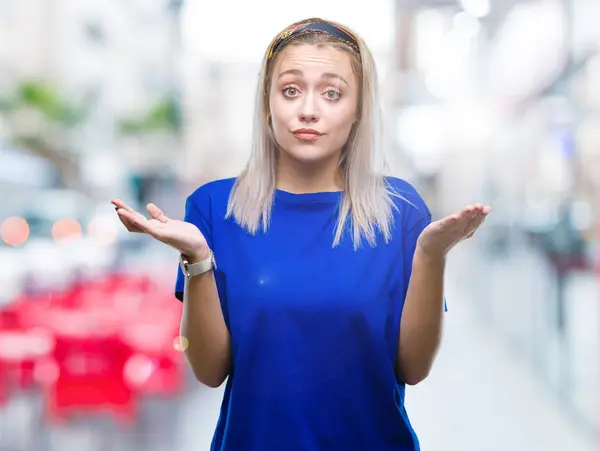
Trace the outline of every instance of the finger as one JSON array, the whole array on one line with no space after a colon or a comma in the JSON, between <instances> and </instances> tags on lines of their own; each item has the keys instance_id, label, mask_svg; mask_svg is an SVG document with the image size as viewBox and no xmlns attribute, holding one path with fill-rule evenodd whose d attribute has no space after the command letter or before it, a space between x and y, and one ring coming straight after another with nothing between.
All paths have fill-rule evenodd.
<instances>
[{"instance_id":1,"label":"finger","mask_svg":"<svg viewBox=\"0 0 600 451\"><path fill-rule=\"evenodd\" d=\"M485 217L486 216L482 213L476 213L470 220L468 225L467 228L469 229L478 227L482 222Z\"/></svg>"},{"instance_id":2,"label":"finger","mask_svg":"<svg viewBox=\"0 0 600 451\"><path fill-rule=\"evenodd\" d=\"M457 220L453 229L456 231L464 231L472 220L475 214L475 206L467 206L461 210L458 214Z\"/></svg>"},{"instance_id":3,"label":"finger","mask_svg":"<svg viewBox=\"0 0 600 451\"><path fill-rule=\"evenodd\" d=\"M467 205L460 210L458 214L459 216L470 215L474 210L474 206L472 205Z\"/></svg>"},{"instance_id":4,"label":"finger","mask_svg":"<svg viewBox=\"0 0 600 451\"><path fill-rule=\"evenodd\" d=\"M119 218L121 222L129 232L138 233L144 233L141 229L130 222L129 220L122 217L119 217Z\"/></svg>"},{"instance_id":5,"label":"finger","mask_svg":"<svg viewBox=\"0 0 600 451\"><path fill-rule=\"evenodd\" d=\"M465 239L471 238L476 232L478 230L485 219L485 216L481 217L479 217L470 223L467 229L467 234L465 237Z\"/></svg>"},{"instance_id":6,"label":"finger","mask_svg":"<svg viewBox=\"0 0 600 451\"><path fill-rule=\"evenodd\" d=\"M487 205L480 204L476 204L475 206L477 211L480 213L487 214L491 212L492 211L492 207Z\"/></svg>"},{"instance_id":7,"label":"finger","mask_svg":"<svg viewBox=\"0 0 600 451\"><path fill-rule=\"evenodd\" d=\"M457 225L466 227L467 225L473 218L477 213L475 205L469 205L460 210L458 214L458 220Z\"/></svg>"},{"instance_id":8,"label":"finger","mask_svg":"<svg viewBox=\"0 0 600 451\"><path fill-rule=\"evenodd\" d=\"M117 212L121 218L128 222L132 227L136 228L145 233L153 234L153 228L151 224L142 216L137 213L132 213L127 211L123 209L118 209Z\"/></svg>"},{"instance_id":9,"label":"finger","mask_svg":"<svg viewBox=\"0 0 600 451\"><path fill-rule=\"evenodd\" d=\"M133 225L135 222L136 217L135 213L131 212L128 211L123 208L117 208L116 212L118 213L119 219L125 223L128 223Z\"/></svg>"},{"instance_id":10,"label":"finger","mask_svg":"<svg viewBox=\"0 0 600 451\"><path fill-rule=\"evenodd\" d=\"M472 237L475 233L481 226L485 220L487 216L487 215L483 213L479 213L477 217L473 219L467 228L467 234L465 237L465 239Z\"/></svg>"},{"instance_id":11,"label":"finger","mask_svg":"<svg viewBox=\"0 0 600 451\"><path fill-rule=\"evenodd\" d=\"M482 216L484 217L491 211L491 207L480 204L476 204L468 206L464 210L465 214L464 215L468 220L470 227L470 223L478 221Z\"/></svg>"},{"instance_id":12,"label":"finger","mask_svg":"<svg viewBox=\"0 0 600 451\"><path fill-rule=\"evenodd\" d=\"M448 230L452 227L459 221L460 215L461 214L453 214L445 217L441 220L437 222L438 226L442 233Z\"/></svg>"},{"instance_id":13,"label":"finger","mask_svg":"<svg viewBox=\"0 0 600 451\"><path fill-rule=\"evenodd\" d=\"M468 239L472 237L473 235L474 237L474 235L478 229L478 227L476 227L468 233L464 238L464 239Z\"/></svg>"},{"instance_id":14,"label":"finger","mask_svg":"<svg viewBox=\"0 0 600 451\"><path fill-rule=\"evenodd\" d=\"M484 214L480 224L479 227L484 223L487 218L487 214Z\"/></svg>"},{"instance_id":15,"label":"finger","mask_svg":"<svg viewBox=\"0 0 600 451\"><path fill-rule=\"evenodd\" d=\"M476 207L476 211L478 215L483 215L487 214L485 208L485 206L481 204L477 204Z\"/></svg>"},{"instance_id":16,"label":"finger","mask_svg":"<svg viewBox=\"0 0 600 451\"><path fill-rule=\"evenodd\" d=\"M462 239L466 226L468 222L467 221L462 214L458 213L449 216L445 218L440 222L438 234L445 236L447 240L452 243L451 246L452 246Z\"/></svg>"},{"instance_id":17,"label":"finger","mask_svg":"<svg viewBox=\"0 0 600 451\"><path fill-rule=\"evenodd\" d=\"M147 210L151 217L163 223L169 222L168 221L168 217L162 212L162 210L152 203L147 204Z\"/></svg>"},{"instance_id":18,"label":"finger","mask_svg":"<svg viewBox=\"0 0 600 451\"><path fill-rule=\"evenodd\" d=\"M132 213L135 211L135 210L126 204L126 203L119 199L115 199L110 202L118 209L120 208Z\"/></svg>"},{"instance_id":19,"label":"finger","mask_svg":"<svg viewBox=\"0 0 600 451\"><path fill-rule=\"evenodd\" d=\"M119 212L126 212L126 210L122 208L115 207L115 212L116 212L120 222L121 222L129 231L131 227L133 227L129 220L123 215Z\"/></svg>"}]
</instances>

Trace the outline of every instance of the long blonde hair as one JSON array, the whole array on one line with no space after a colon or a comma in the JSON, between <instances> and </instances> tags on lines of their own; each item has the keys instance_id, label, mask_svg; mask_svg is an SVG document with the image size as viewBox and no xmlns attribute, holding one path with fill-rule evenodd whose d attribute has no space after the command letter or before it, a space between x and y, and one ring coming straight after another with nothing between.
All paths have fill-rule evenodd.
<instances>
[{"instance_id":1,"label":"long blonde hair","mask_svg":"<svg viewBox=\"0 0 600 451\"><path fill-rule=\"evenodd\" d=\"M353 244L356 250L364 237L371 246L376 246L377 229L381 232L386 242L390 240L393 223L393 196L397 196L387 184L384 174L385 164L383 150L381 145L380 110L378 99L376 70L373 56L363 40L351 30L359 46L360 56L353 52L350 46L328 35L314 33L302 34L291 39L287 45L305 44L329 45L350 55L353 69L359 80L358 120L354 125L343 150L339 165L344 177L344 191L333 241L334 248L340 243L348 220L351 220ZM269 97L272 73L277 56L269 61L270 45L263 59L256 93L254 127L250 158L245 168L238 177L230 194L227 211L227 217L233 216L238 224L254 235L262 225L262 230L267 232L276 188L277 146L269 121ZM316 19L338 27L335 22ZM308 19L291 26L315 20Z\"/></svg>"}]
</instances>

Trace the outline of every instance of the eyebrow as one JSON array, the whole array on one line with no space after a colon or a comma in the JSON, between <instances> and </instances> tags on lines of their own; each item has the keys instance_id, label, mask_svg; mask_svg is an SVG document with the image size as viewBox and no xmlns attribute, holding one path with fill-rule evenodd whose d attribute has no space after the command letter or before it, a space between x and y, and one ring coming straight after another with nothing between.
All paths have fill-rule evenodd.
<instances>
[{"instance_id":1,"label":"eyebrow","mask_svg":"<svg viewBox=\"0 0 600 451\"><path fill-rule=\"evenodd\" d=\"M340 80L349 86L349 84L347 80L341 76L337 74L329 72L327 72L322 74L321 78L337 79ZM281 78L286 75L297 75L302 76L304 75L302 71L297 69L292 69L284 71L283 72L279 74L278 78Z\"/></svg>"}]
</instances>

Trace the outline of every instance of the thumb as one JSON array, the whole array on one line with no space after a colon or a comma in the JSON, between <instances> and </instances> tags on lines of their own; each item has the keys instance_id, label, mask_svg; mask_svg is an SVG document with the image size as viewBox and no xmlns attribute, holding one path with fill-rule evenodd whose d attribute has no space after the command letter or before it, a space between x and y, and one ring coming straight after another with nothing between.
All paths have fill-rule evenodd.
<instances>
[{"instance_id":1,"label":"thumb","mask_svg":"<svg viewBox=\"0 0 600 451\"><path fill-rule=\"evenodd\" d=\"M151 217L154 219L164 223L168 222L169 218L162 212L162 210L152 203L147 204L147 210Z\"/></svg>"}]
</instances>

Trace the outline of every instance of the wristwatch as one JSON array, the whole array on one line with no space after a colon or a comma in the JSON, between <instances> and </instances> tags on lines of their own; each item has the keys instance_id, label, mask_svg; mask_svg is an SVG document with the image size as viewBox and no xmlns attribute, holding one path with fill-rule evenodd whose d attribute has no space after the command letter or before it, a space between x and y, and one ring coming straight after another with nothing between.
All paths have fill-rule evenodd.
<instances>
[{"instance_id":1,"label":"wristwatch","mask_svg":"<svg viewBox=\"0 0 600 451\"><path fill-rule=\"evenodd\" d=\"M202 261L190 264L187 257L181 253L180 258L180 266L184 276L188 279L192 277L197 276L203 274L216 267L216 263L213 252L209 249L209 257Z\"/></svg>"}]
</instances>

